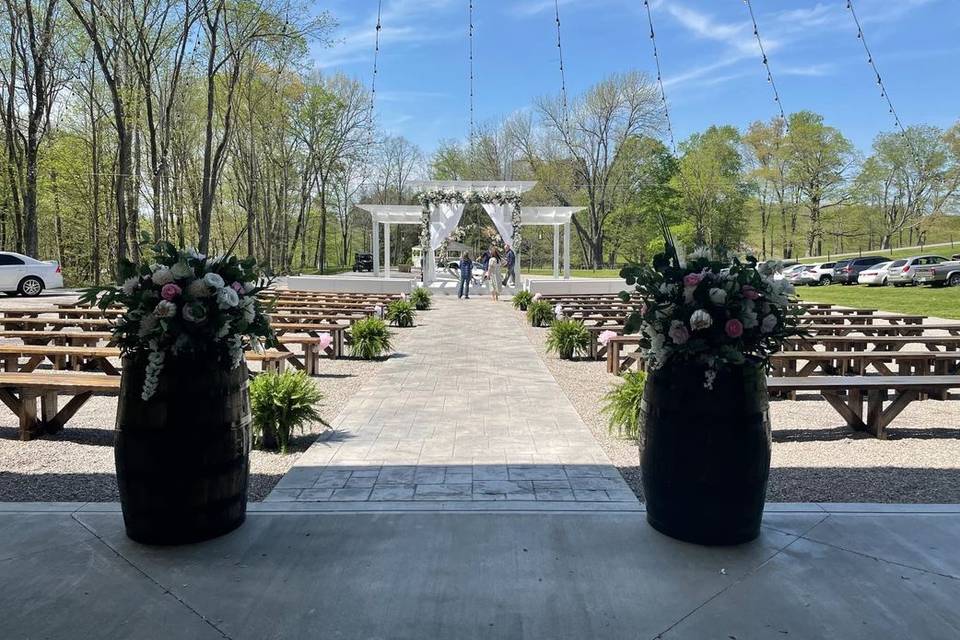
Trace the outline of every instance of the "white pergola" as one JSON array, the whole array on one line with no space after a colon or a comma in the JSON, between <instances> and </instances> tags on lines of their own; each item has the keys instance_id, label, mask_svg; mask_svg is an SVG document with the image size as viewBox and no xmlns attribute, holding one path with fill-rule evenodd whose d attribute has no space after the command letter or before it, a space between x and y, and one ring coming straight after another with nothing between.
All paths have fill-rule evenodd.
<instances>
[{"instance_id":1,"label":"white pergola","mask_svg":"<svg viewBox=\"0 0 960 640\"><path fill-rule=\"evenodd\" d=\"M563 227L563 279L570 279L571 233L571 220L574 213L580 211L585 207L521 206L521 226L553 226L553 278L560 279L561 246L560 237ZM362 204L357 207L371 214L374 270L375 276L380 277L380 225L384 225L384 268L386 277L390 279L390 225L397 224L422 225L423 208L418 205L390 205ZM424 191L436 190L475 191L512 191L523 193L533 188L537 182L527 181L419 181L411 184L415 190ZM519 248L515 248L516 252L515 278L519 285L521 257ZM425 284L429 281L427 268L428 256L424 256L422 265ZM432 253L428 262L432 264Z\"/></svg>"}]
</instances>

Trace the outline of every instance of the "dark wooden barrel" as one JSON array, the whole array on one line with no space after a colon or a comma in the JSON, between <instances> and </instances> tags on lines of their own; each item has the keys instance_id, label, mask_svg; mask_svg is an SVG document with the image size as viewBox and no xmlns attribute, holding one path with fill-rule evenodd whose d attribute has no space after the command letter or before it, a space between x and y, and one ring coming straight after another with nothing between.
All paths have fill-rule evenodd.
<instances>
[{"instance_id":1,"label":"dark wooden barrel","mask_svg":"<svg viewBox=\"0 0 960 640\"><path fill-rule=\"evenodd\" d=\"M685 541L710 545L738 544L756 538L759 534L769 473L771 441L765 371L754 363L720 369L710 391L704 387L705 371L702 366L678 362L652 372L648 375L641 408L642 434L641 463L648 522L662 533Z\"/></svg>"},{"instance_id":2,"label":"dark wooden barrel","mask_svg":"<svg viewBox=\"0 0 960 640\"><path fill-rule=\"evenodd\" d=\"M177 544L200 541L221 535L239 526L245 520L249 469L250 433L250 406L247 385L248 373L245 364L231 369L220 363L184 358L167 357L156 393L149 401L143 401L141 395L145 371L145 358L137 356L124 359L116 428L115 455L118 482L126 531L130 539L149 544Z\"/></svg>"}]
</instances>

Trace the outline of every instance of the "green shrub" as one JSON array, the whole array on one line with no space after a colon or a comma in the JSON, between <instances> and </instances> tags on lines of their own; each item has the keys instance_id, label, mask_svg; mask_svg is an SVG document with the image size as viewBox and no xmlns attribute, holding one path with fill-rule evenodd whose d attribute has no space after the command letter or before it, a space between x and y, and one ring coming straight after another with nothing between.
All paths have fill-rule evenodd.
<instances>
[{"instance_id":1,"label":"green shrub","mask_svg":"<svg viewBox=\"0 0 960 640\"><path fill-rule=\"evenodd\" d=\"M329 427L319 414L317 406L323 397L321 392L303 371L294 372L290 371L281 373L265 373L256 376L250 384L249 389L253 426L253 445L258 448L286 453L292 433L312 422L318 422Z\"/></svg>"},{"instance_id":2,"label":"green shrub","mask_svg":"<svg viewBox=\"0 0 960 640\"><path fill-rule=\"evenodd\" d=\"M591 335L581 320L561 318L551 322L546 342L548 352L557 352L561 359L572 359L575 354L584 354L588 351Z\"/></svg>"},{"instance_id":3,"label":"green shrub","mask_svg":"<svg viewBox=\"0 0 960 640\"><path fill-rule=\"evenodd\" d=\"M540 300L541 301L532 301L528 304L526 312L527 318L531 325L535 327L544 327L549 325L555 318L554 308L548 302Z\"/></svg>"},{"instance_id":4,"label":"green shrub","mask_svg":"<svg viewBox=\"0 0 960 640\"><path fill-rule=\"evenodd\" d=\"M362 359L375 359L391 350L390 335L387 325L384 321L373 316L369 316L355 322L349 331L351 339L350 344L351 354Z\"/></svg>"},{"instance_id":5,"label":"green shrub","mask_svg":"<svg viewBox=\"0 0 960 640\"><path fill-rule=\"evenodd\" d=\"M522 311L526 311L529 305L533 300L533 294L527 290L519 290L512 298L513 307Z\"/></svg>"},{"instance_id":6,"label":"green shrub","mask_svg":"<svg viewBox=\"0 0 960 640\"><path fill-rule=\"evenodd\" d=\"M414 324L415 310L414 306L411 302L404 300L396 300L388 304L386 312L386 318L392 324L398 327L412 327Z\"/></svg>"},{"instance_id":7,"label":"green shrub","mask_svg":"<svg viewBox=\"0 0 960 640\"><path fill-rule=\"evenodd\" d=\"M608 426L611 432L634 439L638 439L640 435L640 410L646 379L646 373L641 371L623 373L623 382L616 385L604 396L605 403L601 411L608 416Z\"/></svg>"},{"instance_id":8,"label":"green shrub","mask_svg":"<svg viewBox=\"0 0 960 640\"><path fill-rule=\"evenodd\" d=\"M428 288L421 287L414 288L409 297L410 302L415 306L416 310L421 311L430 309L432 302L432 294Z\"/></svg>"}]
</instances>

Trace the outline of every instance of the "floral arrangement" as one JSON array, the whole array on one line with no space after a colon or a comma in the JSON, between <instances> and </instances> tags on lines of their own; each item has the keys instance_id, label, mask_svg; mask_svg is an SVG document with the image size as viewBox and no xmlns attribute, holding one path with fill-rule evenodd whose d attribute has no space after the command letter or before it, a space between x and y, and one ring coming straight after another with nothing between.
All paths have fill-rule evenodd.
<instances>
[{"instance_id":1,"label":"floral arrangement","mask_svg":"<svg viewBox=\"0 0 960 640\"><path fill-rule=\"evenodd\" d=\"M430 251L429 242L430 206L443 203L460 204L486 204L509 205L511 209L512 237L510 242L515 251L519 251L522 239L521 227L522 196L519 192L488 189L462 191L450 189L436 189L417 192L416 198L423 208L420 241L421 247L424 255Z\"/></svg>"},{"instance_id":2,"label":"floral arrangement","mask_svg":"<svg viewBox=\"0 0 960 640\"><path fill-rule=\"evenodd\" d=\"M744 263L735 258L728 261L715 260L707 250L700 249L692 254L687 261L680 261L675 252L656 255L651 266L629 265L620 272L629 286L633 284L643 305L627 319L626 333L641 332L643 348L649 369L657 369L672 360L696 361L706 366L705 387L711 388L718 369L724 366L741 364L748 359L766 364L770 355L780 350L787 337L800 335L795 311L789 307L789 297L794 288L784 279L776 277L780 265L773 261L760 263L751 256ZM624 291L620 296L627 302L632 296Z\"/></svg>"},{"instance_id":3,"label":"floral arrangement","mask_svg":"<svg viewBox=\"0 0 960 640\"><path fill-rule=\"evenodd\" d=\"M249 347L261 351L264 343L272 344L275 338L256 295L271 283L261 280L253 257L241 260L234 256L208 257L191 249L179 250L169 243L162 242L155 245L153 262L136 264L128 261L121 264L122 285L86 289L79 301L105 308L119 304L127 310L113 325L111 329L114 340L125 355L146 353L148 363L141 397L147 401L155 393L164 362L168 356L188 354L220 360L232 368L241 363L245 349Z\"/></svg>"}]
</instances>

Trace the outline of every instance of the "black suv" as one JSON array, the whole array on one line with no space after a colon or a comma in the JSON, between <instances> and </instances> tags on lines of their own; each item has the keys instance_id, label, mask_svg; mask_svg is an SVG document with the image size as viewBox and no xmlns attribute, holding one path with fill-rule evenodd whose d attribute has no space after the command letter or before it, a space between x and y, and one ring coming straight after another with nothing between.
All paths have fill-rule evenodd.
<instances>
[{"instance_id":1,"label":"black suv","mask_svg":"<svg viewBox=\"0 0 960 640\"><path fill-rule=\"evenodd\" d=\"M355 253L355 259L353 267L354 272L368 271L373 272L373 255L369 253Z\"/></svg>"},{"instance_id":2,"label":"black suv","mask_svg":"<svg viewBox=\"0 0 960 640\"><path fill-rule=\"evenodd\" d=\"M880 256L871 256L839 261L835 264L833 274L833 282L846 285L857 284L859 274L868 268L879 263L888 261L888 259Z\"/></svg>"}]
</instances>

